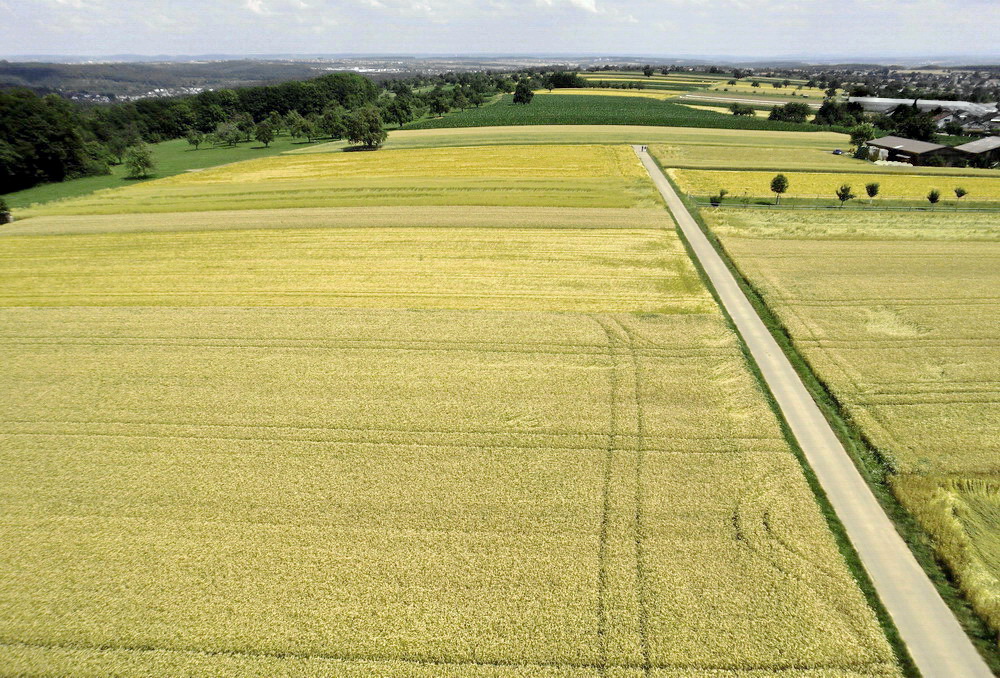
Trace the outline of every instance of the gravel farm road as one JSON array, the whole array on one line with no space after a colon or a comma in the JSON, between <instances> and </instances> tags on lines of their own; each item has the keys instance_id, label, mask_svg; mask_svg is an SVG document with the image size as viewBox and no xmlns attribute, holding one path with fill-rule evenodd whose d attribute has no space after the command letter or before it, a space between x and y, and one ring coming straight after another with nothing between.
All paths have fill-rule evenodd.
<instances>
[{"instance_id":1,"label":"gravel farm road","mask_svg":"<svg viewBox=\"0 0 1000 678\"><path fill-rule=\"evenodd\" d=\"M787 422L839 518L912 657L924 678L989 678L993 675L879 504L792 366L753 308L729 270L654 161L642 146L634 149L666 202L676 221L751 353Z\"/></svg>"}]
</instances>

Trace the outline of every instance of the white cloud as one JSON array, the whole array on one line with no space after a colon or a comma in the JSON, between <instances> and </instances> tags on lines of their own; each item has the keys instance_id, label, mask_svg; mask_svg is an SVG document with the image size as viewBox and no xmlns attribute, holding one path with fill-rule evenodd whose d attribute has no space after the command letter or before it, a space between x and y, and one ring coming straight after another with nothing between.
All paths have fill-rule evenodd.
<instances>
[{"instance_id":1,"label":"white cloud","mask_svg":"<svg viewBox=\"0 0 1000 678\"><path fill-rule=\"evenodd\" d=\"M997 53L994 36L1000 32L1000 12L994 12L997 0L844 0L838 5L825 0L699 0L1 0L0 51L8 53L198 53L449 52L556 52L669 55L728 54L747 56L906 53Z\"/></svg>"}]
</instances>

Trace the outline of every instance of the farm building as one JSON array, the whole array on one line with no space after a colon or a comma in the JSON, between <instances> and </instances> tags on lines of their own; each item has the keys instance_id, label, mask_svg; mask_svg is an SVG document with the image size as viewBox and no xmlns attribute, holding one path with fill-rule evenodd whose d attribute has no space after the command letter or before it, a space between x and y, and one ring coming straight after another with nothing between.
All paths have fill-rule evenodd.
<instances>
[{"instance_id":1,"label":"farm building","mask_svg":"<svg viewBox=\"0 0 1000 678\"><path fill-rule=\"evenodd\" d=\"M955 150L961 152L966 155L968 160L977 164L991 165L1000 162L1000 137L996 136L986 137L970 142L955 147Z\"/></svg>"},{"instance_id":2,"label":"farm building","mask_svg":"<svg viewBox=\"0 0 1000 678\"><path fill-rule=\"evenodd\" d=\"M915 165L940 164L950 164L964 157L952 148L944 145L920 141L894 136L886 136L866 142L868 147L877 151L880 160L884 160L909 163Z\"/></svg>"}]
</instances>

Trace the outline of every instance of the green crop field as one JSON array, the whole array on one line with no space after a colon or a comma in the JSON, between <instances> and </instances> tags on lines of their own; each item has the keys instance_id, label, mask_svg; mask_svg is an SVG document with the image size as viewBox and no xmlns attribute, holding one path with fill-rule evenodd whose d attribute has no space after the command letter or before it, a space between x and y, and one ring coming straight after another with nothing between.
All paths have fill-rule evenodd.
<instances>
[{"instance_id":1,"label":"green crop field","mask_svg":"<svg viewBox=\"0 0 1000 678\"><path fill-rule=\"evenodd\" d=\"M886 459L897 496L930 533L939 556L950 566L969 598L995 630L1000 630L1000 441L1000 230L992 215L911 213L899 214L718 210L705 211L705 218L735 262L782 321L797 348L870 441Z\"/></svg>"},{"instance_id":2,"label":"green crop field","mask_svg":"<svg viewBox=\"0 0 1000 678\"><path fill-rule=\"evenodd\" d=\"M514 104L511 95L506 95L498 102L489 106L457 112L438 118L430 118L407 124L405 129L417 129L521 125L645 125L730 128L734 129L808 131L817 128L808 125L738 117L721 113L694 110L680 104L643 97L591 95L569 95L555 93L545 96L538 96L528 105Z\"/></svg>"},{"instance_id":3,"label":"green crop field","mask_svg":"<svg viewBox=\"0 0 1000 678\"><path fill-rule=\"evenodd\" d=\"M662 210L633 197L651 190L629 148L559 145L368 154L297 155L236 165L104 194L97 215L95 202L17 221L0 236L0 464L0 539L18 549L0 549L0 666L12 676L354 676L484 678L688 678L729 675L884 678L902 675L878 621L852 577L805 478L725 322ZM264 209L259 187L307 180L337 187L345 179L376 186L387 177L421 191L430 172L451 184L477 175L518 196L519 178L586 183L597 175L612 193L626 190L627 208L567 208L545 188L534 205L492 207L376 205L344 208ZM230 211L177 212L223 195ZM165 186L163 201L146 188Z\"/></svg>"},{"instance_id":4,"label":"green crop field","mask_svg":"<svg viewBox=\"0 0 1000 678\"><path fill-rule=\"evenodd\" d=\"M419 205L450 205L622 207L659 205L660 199L628 146L570 145L566 146L501 146L301 155L290 155L244 162L124 188L101 191L75 199L50 203L17 213L22 217L63 214L136 213L277 208Z\"/></svg>"}]
</instances>

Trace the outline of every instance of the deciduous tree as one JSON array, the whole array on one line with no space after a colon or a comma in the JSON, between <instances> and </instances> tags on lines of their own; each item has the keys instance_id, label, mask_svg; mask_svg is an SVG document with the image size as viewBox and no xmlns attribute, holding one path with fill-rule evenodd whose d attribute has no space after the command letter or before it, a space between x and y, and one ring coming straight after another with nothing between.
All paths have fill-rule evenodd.
<instances>
[{"instance_id":1,"label":"deciduous tree","mask_svg":"<svg viewBox=\"0 0 1000 678\"><path fill-rule=\"evenodd\" d=\"M842 209L846 202L855 198L855 196L852 191L852 187L848 184L842 184L836 191L836 196L840 202L840 206Z\"/></svg>"},{"instance_id":2,"label":"deciduous tree","mask_svg":"<svg viewBox=\"0 0 1000 678\"><path fill-rule=\"evenodd\" d=\"M352 112L346 118L346 134L349 141L375 150L380 147L387 137L387 134L383 128L383 122L377 109L371 105Z\"/></svg>"},{"instance_id":3,"label":"deciduous tree","mask_svg":"<svg viewBox=\"0 0 1000 678\"><path fill-rule=\"evenodd\" d=\"M775 204L779 204L780 196L788 190L789 182L786 176L782 174L778 174L772 179L770 187L772 192L775 193L776 197Z\"/></svg>"},{"instance_id":4,"label":"deciduous tree","mask_svg":"<svg viewBox=\"0 0 1000 678\"><path fill-rule=\"evenodd\" d=\"M521 80L515 89L513 99L513 103L526 105L531 103L534 96L534 94L530 85L527 81Z\"/></svg>"},{"instance_id":5,"label":"deciduous tree","mask_svg":"<svg viewBox=\"0 0 1000 678\"><path fill-rule=\"evenodd\" d=\"M126 169L128 178L147 178L155 167L155 163L153 159L151 149L145 144L141 144L130 147L125 153L124 162Z\"/></svg>"}]
</instances>

